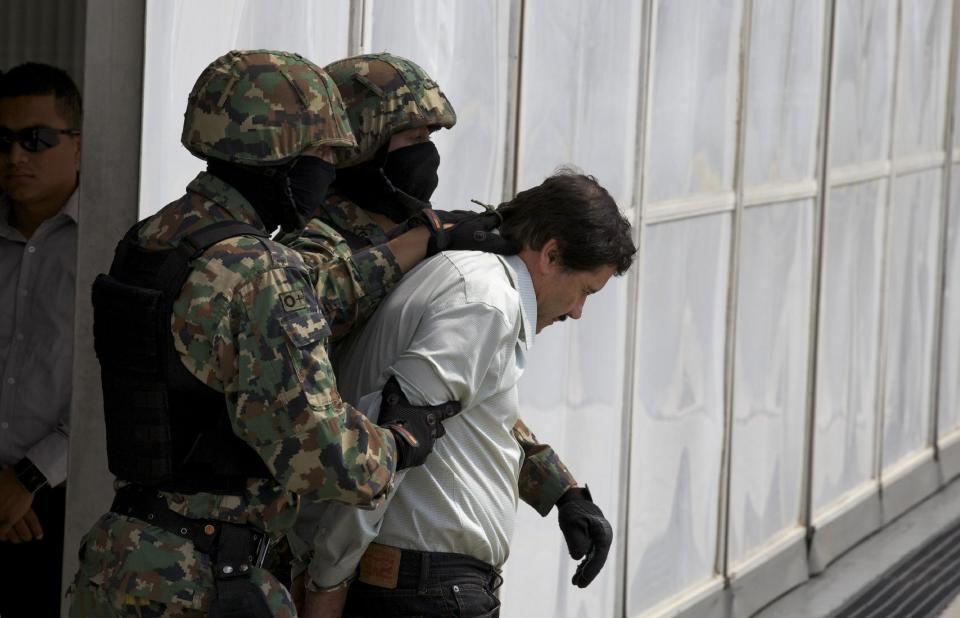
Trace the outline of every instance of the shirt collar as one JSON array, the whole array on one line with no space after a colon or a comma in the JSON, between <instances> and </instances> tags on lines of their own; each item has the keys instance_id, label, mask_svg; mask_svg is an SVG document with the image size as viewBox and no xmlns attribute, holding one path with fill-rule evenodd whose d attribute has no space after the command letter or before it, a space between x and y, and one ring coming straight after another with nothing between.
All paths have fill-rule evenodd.
<instances>
[{"instance_id":1,"label":"shirt collar","mask_svg":"<svg viewBox=\"0 0 960 618\"><path fill-rule=\"evenodd\" d=\"M71 195L61 209L60 213L70 218L74 223L78 223L79 219L79 185Z\"/></svg>"},{"instance_id":2,"label":"shirt collar","mask_svg":"<svg viewBox=\"0 0 960 618\"><path fill-rule=\"evenodd\" d=\"M526 265L520 257L516 255L500 257L514 286L520 294L521 306L522 328L519 339L524 342L524 349L529 350L533 345L536 332L537 301L532 279Z\"/></svg>"},{"instance_id":3,"label":"shirt collar","mask_svg":"<svg viewBox=\"0 0 960 618\"><path fill-rule=\"evenodd\" d=\"M10 223L10 217L13 206L11 202L7 196L0 194L0 238L5 238L11 240L25 242L26 240L22 233L12 225ZM55 217L64 216L68 218L75 224L78 222L79 187L69 197Z\"/></svg>"}]
</instances>

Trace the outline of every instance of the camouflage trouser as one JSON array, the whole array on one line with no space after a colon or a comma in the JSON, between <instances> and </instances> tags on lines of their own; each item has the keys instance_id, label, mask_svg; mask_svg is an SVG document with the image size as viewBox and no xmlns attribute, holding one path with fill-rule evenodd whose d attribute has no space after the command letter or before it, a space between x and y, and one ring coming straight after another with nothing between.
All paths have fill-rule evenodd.
<instances>
[{"instance_id":1,"label":"camouflage trouser","mask_svg":"<svg viewBox=\"0 0 960 618\"><path fill-rule=\"evenodd\" d=\"M72 586L70 616L74 618L103 617L189 617L206 615L215 588L209 556L195 550L189 541L139 520L107 512L84 537L80 552L80 565ZM296 618L296 610L287 590L266 569L254 568L251 572L251 581L263 594L273 616L280 618Z\"/></svg>"},{"instance_id":2,"label":"camouflage trouser","mask_svg":"<svg viewBox=\"0 0 960 618\"><path fill-rule=\"evenodd\" d=\"M76 587L71 596L70 618L121 618L200 618L206 616L207 612L203 610L197 610L171 605L143 600L137 603L129 603L119 607L115 606L103 591L87 582L76 581Z\"/></svg>"}]
</instances>

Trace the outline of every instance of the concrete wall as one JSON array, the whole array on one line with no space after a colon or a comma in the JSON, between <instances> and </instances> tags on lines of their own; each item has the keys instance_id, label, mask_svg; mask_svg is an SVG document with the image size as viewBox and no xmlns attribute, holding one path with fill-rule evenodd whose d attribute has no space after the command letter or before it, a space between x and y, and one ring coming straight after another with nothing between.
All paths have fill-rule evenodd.
<instances>
[{"instance_id":1,"label":"concrete wall","mask_svg":"<svg viewBox=\"0 0 960 618\"><path fill-rule=\"evenodd\" d=\"M86 0L4 0L0 5L0 69L6 70L18 64L28 61L41 62L59 67L67 71L81 89L83 85Z\"/></svg>"},{"instance_id":2,"label":"concrete wall","mask_svg":"<svg viewBox=\"0 0 960 618\"><path fill-rule=\"evenodd\" d=\"M63 572L65 588L70 583L77 567L77 551L83 534L109 506L112 495L112 477L107 471L99 367L93 349L90 289L96 274L109 268L116 242L137 219L142 93L144 0L87 0L84 100L86 112L84 117L78 253L73 403Z\"/></svg>"}]
</instances>

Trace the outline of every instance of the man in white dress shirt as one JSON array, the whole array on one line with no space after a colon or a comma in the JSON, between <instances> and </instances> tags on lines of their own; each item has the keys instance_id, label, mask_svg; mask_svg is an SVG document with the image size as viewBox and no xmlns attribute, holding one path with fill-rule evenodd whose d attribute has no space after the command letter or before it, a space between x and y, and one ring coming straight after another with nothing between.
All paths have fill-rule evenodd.
<instances>
[{"instance_id":1,"label":"man in white dress shirt","mask_svg":"<svg viewBox=\"0 0 960 618\"><path fill-rule=\"evenodd\" d=\"M70 403L71 399L78 208L78 174L80 162L81 97L75 85L64 71L44 64L25 63L0 76L0 580L6 593L0 593L0 615L58 616L59 608ZM30 589L30 596L12 592Z\"/></svg>"},{"instance_id":2,"label":"man in white dress shirt","mask_svg":"<svg viewBox=\"0 0 960 618\"><path fill-rule=\"evenodd\" d=\"M497 616L500 604L493 592L500 582L499 571L508 556L518 499L517 480L523 453L510 432L518 416L517 384L536 333L557 321L580 317L587 296L600 290L610 277L627 271L635 252L629 225L608 193L593 178L563 170L499 208L503 216L502 235L523 245L520 255L505 257L475 252L445 252L409 272L361 333L338 350L338 384L342 395L373 415L380 409L380 391L388 380L396 380L411 404L437 404L455 399L462 404L463 414L442 423L447 433L423 466L397 479L398 487L386 509L363 511L330 504L319 520L300 522L300 537L317 539L308 574L316 588L330 588L344 581L341 590L308 595L307 616L339 615L339 607L330 598L346 599L345 616ZM610 526L585 490L576 495L578 518L586 526ZM577 575L590 582L606 557L597 556ZM594 550L584 529L577 559Z\"/></svg>"}]
</instances>

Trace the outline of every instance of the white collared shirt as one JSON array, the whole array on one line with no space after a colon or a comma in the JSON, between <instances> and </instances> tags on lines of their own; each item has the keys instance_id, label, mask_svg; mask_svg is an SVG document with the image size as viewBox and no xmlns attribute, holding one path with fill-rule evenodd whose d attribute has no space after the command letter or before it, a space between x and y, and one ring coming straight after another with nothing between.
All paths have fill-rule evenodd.
<instances>
[{"instance_id":1,"label":"white collared shirt","mask_svg":"<svg viewBox=\"0 0 960 618\"><path fill-rule=\"evenodd\" d=\"M400 473L386 510L362 511L333 503L305 506L296 530L306 539L316 530L310 574L315 586L333 586L351 575L371 540L401 548L465 554L499 567L507 560L518 500L517 480L523 453L511 432L518 415L517 384L535 334L536 300L530 276L522 259L475 252L445 252L412 270L389 296L361 333L344 344L337 353L338 387L344 398L375 414L379 409L379 392L389 376L395 375L411 403L433 405L453 400L461 402L462 414L445 422L446 431L424 465Z\"/></svg>"},{"instance_id":2,"label":"white collared shirt","mask_svg":"<svg viewBox=\"0 0 960 618\"><path fill-rule=\"evenodd\" d=\"M75 288L77 248L78 191L74 191L59 213L45 220L28 240L9 223L12 206L6 199L0 197L0 464L12 465L25 456L33 462L53 487L66 480L69 416L72 388Z\"/></svg>"}]
</instances>

